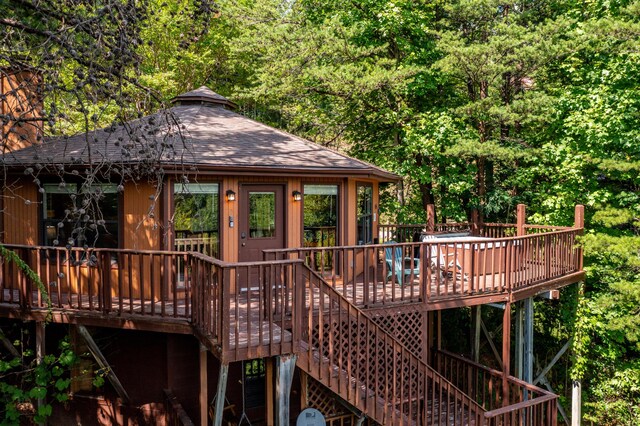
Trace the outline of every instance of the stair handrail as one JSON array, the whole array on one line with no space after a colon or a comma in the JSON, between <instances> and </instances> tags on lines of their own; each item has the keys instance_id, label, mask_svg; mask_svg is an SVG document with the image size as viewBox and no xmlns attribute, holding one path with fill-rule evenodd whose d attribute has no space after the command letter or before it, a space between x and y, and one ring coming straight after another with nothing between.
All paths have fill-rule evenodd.
<instances>
[{"instance_id":1,"label":"stair handrail","mask_svg":"<svg viewBox=\"0 0 640 426\"><path fill-rule=\"evenodd\" d=\"M315 300L312 289L314 278L320 295L326 295L336 300L349 311L349 316L355 313L358 318L362 318L365 322L367 331L373 330L376 337L376 341L380 340L390 347L395 361L398 352L402 358L399 362L410 370L412 366L422 370L424 375L423 380L424 385L419 386L416 399L425 398L425 408L423 412L423 421L417 424L426 424L426 401L429 391L426 387L427 379L431 379L434 385L438 386L438 394L442 398L443 392L453 396L455 401L461 401L463 410L466 405L469 417L474 416L476 424L481 424L485 412L483 408L416 355L394 336L386 331L362 310L352 303L338 291L334 289L318 274L303 264L304 272L309 273L308 284L305 288L308 293L303 299L303 303L308 301L310 305L306 308L309 315L306 319L310 321L316 309L320 324L323 312L320 306L315 306L310 302ZM388 420L388 412L379 413L376 403L374 400L373 413L369 404L365 404L364 413L379 419L380 414ZM401 412L404 405L402 383L397 386L400 390L400 401L396 403L390 415L393 419L396 415L396 407L399 403ZM345 395L348 402L358 407L358 392L354 391L352 395ZM311 352L313 349L311 333L308 338L307 352ZM409 394L405 396L407 401L412 401L413 397L409 386ZM353 371L346 371L350 380L354 379ZM393 384L395 387L398 371L394 371ZM351 360L347 360L346 368L351 370ZM368 383L365 391L369 391L372 386ZM432 396L437 396L434 388L431 392ZM415 377L420 377L420 371L415 373ZM409 416L411 413L411 404L409 404ZM385 347L384 352L389 351L389 347ZM309 353L309 363L313 354ZM327 315L331 315L330 309ZM381 351L377 346L376 350ZM340 360L344 365L344 360ZM354 377L357 382L358 377Z\"/></svg>"}]
</instances>

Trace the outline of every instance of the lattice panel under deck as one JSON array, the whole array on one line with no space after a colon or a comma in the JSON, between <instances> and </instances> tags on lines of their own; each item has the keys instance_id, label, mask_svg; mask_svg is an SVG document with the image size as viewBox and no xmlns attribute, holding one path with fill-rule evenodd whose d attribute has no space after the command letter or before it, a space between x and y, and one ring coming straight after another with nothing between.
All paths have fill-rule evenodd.
<instances>
[{"instance_id":1,"label":"lattice panel under deck","mask_svg":"<svg viewBox=\"0 0 640 426\"><path fill-rule=\"evenodd\" d=\"M398 313L385 311L378 312L371 318L387 332L398 339L417 356L423 359L423 342L426 337L423 332L424 330L423 321L426 320L426 314L419 312L408 312Z\"/></svg>"},{"instance_id":2,"label":"lattice panel under deck","mask_svg":"<svg viewBox=\"0 0 640 426\"><path fill-rule=\"evenodd\" d=\"M336 399L334 393L307 374L306 384L307 383L306 389L303 389L307 396L307 407L315 408L321 412L325 418L341 416L347 414L348 410L340 403Z\"/></svg>"}]
</instances>

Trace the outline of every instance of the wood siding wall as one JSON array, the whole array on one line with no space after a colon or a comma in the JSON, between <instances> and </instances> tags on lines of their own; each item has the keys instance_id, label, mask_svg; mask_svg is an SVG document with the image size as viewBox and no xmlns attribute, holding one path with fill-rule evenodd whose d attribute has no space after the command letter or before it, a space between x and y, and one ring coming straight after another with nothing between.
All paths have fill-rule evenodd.
<instances>
[{"instance_id":1,"label":"wood siding wall","mask_svg":"<svg viewBox=\"0 0 640 426\"><path fill-rule=\"evenodd\" d=\"M151 184L145 183L127 183L125 187L122 210L124 223L121 230L122 240L120 245L122 248L139 250L158 250L161 248L162 235L163 230L161 224L162 222L157 218L160 214L162 199L155 200L156 190Z\"/></svg>"},{"instance_id":2,"label":"wood siding wall","mask_svg":"<svg viewBox=\"0 0 640 426\"><path fill-rule=\"evenodd\" d=\"M34 183L23 183L22 184L5 188L3 192L3 205L4 209L2 217L4 234L2 240L6 244L37 245L40 243L39 211L40 203L38 203L39 198L38 189Z\"/></svg>"}]
</instances>

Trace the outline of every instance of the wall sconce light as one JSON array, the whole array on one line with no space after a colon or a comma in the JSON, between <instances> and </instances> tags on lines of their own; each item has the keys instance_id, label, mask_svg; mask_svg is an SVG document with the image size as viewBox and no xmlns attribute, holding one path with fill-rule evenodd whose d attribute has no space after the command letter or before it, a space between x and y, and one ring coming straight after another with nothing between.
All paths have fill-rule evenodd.
<instances>
[{"instance_id":1,"label":"wall sconce light","mask_svg":"<svg viewBox=\"0 0 640 426\"><path fill-rule=\"evenodd\" d=\"M226 191L226 197L227 201L235 201L236 197L236 193L232 190L230 189Z\"/></svg>"},{"instance_id":2,"label":"wall sconce light","mask_svg":"<svg viewBox=\"0 0 640 426\"><path fill-rule=\"evenodd\" d=\"M297 202L302 200L302 193L299 191L293 191L292 196L293 196L293 200Z\"/></svg>"}]
</instances>

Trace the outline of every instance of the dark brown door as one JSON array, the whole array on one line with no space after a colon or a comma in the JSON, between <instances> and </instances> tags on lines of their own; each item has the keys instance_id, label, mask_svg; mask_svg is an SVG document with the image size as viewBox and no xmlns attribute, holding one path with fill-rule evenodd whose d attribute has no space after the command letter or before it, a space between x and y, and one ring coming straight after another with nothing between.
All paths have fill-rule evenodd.
<instances>
[{"instance_id":1,"label":"dark brown door","mask_svg":"<svg viewBox=\"0 0 640 426\"><path fill-rule=\"evenodd\" d=\"M263 260L262 250L269 249L284 248L285 234L284 195L283 186L279 185L241 185L239 228L239 261L243 262Z\"/></svg>"}]
</instances>

